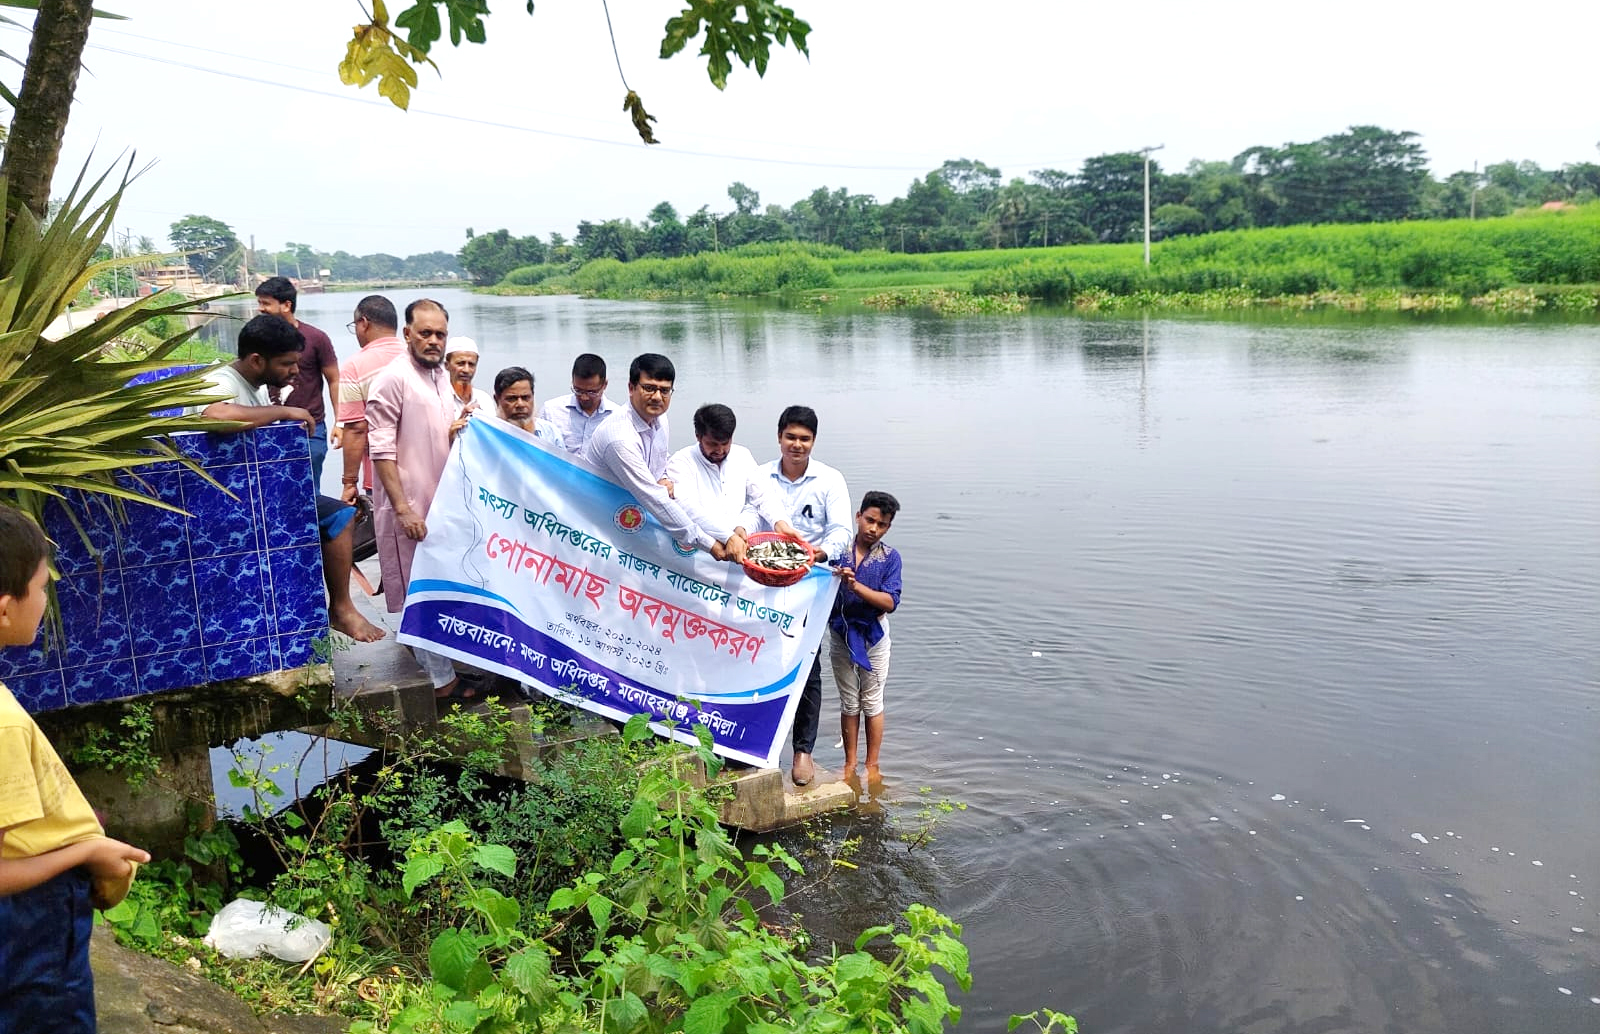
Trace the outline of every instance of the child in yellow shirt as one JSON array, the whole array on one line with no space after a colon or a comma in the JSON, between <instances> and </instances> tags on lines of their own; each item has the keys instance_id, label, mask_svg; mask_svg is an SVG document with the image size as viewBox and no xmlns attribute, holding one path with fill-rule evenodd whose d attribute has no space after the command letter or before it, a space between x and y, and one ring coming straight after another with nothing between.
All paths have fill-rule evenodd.
<instances>
[{"instance_id":1,"label":"child in yellow shirt","mask_svg":"<svg viewBox=\"0 0 1600 1034\"><path fill-rule=\"evenodd\" d=\"M93 908L109 908L127 895L137 864L149 861L147 852L105 836L97 817L46 738L7 688L0 682L0 1032L91 1034L97 1029L88 951ZM34 523L14 508L0 504L0 646L28 645L35 639L46 604L48 540Z\"/></svg>"}]
</instances>

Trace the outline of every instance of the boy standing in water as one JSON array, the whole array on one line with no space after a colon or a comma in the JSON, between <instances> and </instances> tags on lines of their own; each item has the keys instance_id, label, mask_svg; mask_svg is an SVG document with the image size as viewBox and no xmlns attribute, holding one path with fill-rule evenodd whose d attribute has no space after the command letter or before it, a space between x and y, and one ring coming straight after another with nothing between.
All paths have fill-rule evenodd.
<instances>
[{"instance_id":1,"label":"boy standing in water","mask_svg":"<svg viewBox=\"0 0 1600 1034\"><path fill-rule=\"evenodd\" d=\"M61 1034L94 1034L96 1015L88 952L93 908L110 908L127 895L137 864L150 861L147 852L105 836L98 819L44 735L6 687L0 683L0 1029ZM26 646L34 641L46 606L48 540L34 523L15 509L0 504L0 646Z\"/></svg>"},{"instance_id":2,"label":"boy standing in water","mask_svg":"<svg viewBox=\"0 0 1600 1034\"><path fill-rule=\"evenodd\" d=\"M884 726L884 687L889 670L890 640L887 615L895 611L900 601L902 564L899 552L882 542L901 506L892 494L869 490L855 516L856 534L847 556L834 558L836 576L842 581L829 619L830 659L841 702L841 730L844 743L846 779L853 779L857 762L858 732L865 715L866 735L866 769L869 782L879 781L879 758Z\"/></svg>"}]
</instances>

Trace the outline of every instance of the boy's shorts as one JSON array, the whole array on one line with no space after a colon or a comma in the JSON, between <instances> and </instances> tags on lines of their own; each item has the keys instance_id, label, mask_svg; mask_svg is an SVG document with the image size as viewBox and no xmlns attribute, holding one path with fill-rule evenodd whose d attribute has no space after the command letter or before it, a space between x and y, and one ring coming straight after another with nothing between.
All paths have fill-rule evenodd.
<instances>
[{"instance_id":1,"label":"boy's shorts","mask_svg":"<svg viewBox=\"0 0 1600 1034\"><path fill-rule=\"evenodd\" d=\"M0 899L0 1034L94 1034L97 1028L89 947L92 925L89 876L81 868L69 870L36 887Z\"/></svg>"},{"instance_id":2,"label":"boy's shorts","mask_svg":"<svg viewBox=\"0 0 1600 1034\"><path fill-rule=\"evenodd\" d=\"M327 542L336 539L356 516L356 509L336 498L323 495L317 495L317 508L319 531L321 540Z\"/></svg>"},{"instance_id":3,"label":"boy's shorts","mask_svg":"<svg viewBox=\"0 0 1600 1034\"><path fill-rule=\"evenodd\" d=\"M835 682L839 690L841 714L846 715L864 715L871 718L884 712L884 687L888 676L890 656L890 637L886 635L868 649L868 658L872 665L871 671L854 665L845 638L829 630L829 655Z\"/></svg>"}]
</instances>

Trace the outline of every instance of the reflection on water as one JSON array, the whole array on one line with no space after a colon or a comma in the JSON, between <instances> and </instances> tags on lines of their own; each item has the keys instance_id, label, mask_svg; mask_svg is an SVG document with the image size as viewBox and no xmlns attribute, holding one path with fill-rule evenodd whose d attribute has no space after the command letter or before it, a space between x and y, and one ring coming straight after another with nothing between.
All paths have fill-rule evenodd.
<instances>
[{"instance_id":1,"label":"reflection on water","mask_svg":"<svg viewBox=\"0 0 1600 1034\"><path fill-rule=\"evenodd\" d=\"M632 354L661 349L678 363L673 445L688 445L693 407L720 400L740 414L739 440L764 460L775 455L775 415L790 402L813 404L822 416L816 457L842 469L853 492L889 489L905 506L891 533L907 564L884 746L883 814L852 813L821 824L818 842L787 836L817 863L790 902L818 935L844 941L920 899L962 921L976 976L963 1027L1000 1032L1007 1016L1046 1004L1075 1012L1088 1031L1550 1031L1600 1030L1600 662L1600 329L1593 325L1308 318L1194 319L938 318L919 313L822 313L755 306L484 298L445 292L455 328L482 343L484 376L515 361L535 370L540 393L559 392L577 352L604 354L618 399ZM302 315L327 329L343 326L354 296L303 298ZM929 843L907 850L927 798L969 805L940 819ZM828 864L829 851L859 837L851 868Z\"/></svg>"}]
</instances>

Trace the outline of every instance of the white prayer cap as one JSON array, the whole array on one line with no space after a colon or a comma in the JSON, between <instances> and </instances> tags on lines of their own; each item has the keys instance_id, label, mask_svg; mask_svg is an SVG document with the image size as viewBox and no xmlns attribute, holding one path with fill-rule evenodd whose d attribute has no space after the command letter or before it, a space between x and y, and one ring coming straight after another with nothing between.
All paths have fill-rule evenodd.
<instances>
[{"instance_id":1,"label":"white prayer cap","mask_svg":"<svg viewBox=\"0 0 1600 1034\"><path fill-rule=\"evenodd\" d=\"M453 336L449 338L444 354L446 358L457 352L470 352L477 355L479 350L475 341L471 338L460 336Z\"/></svg>"}]
</instances>

